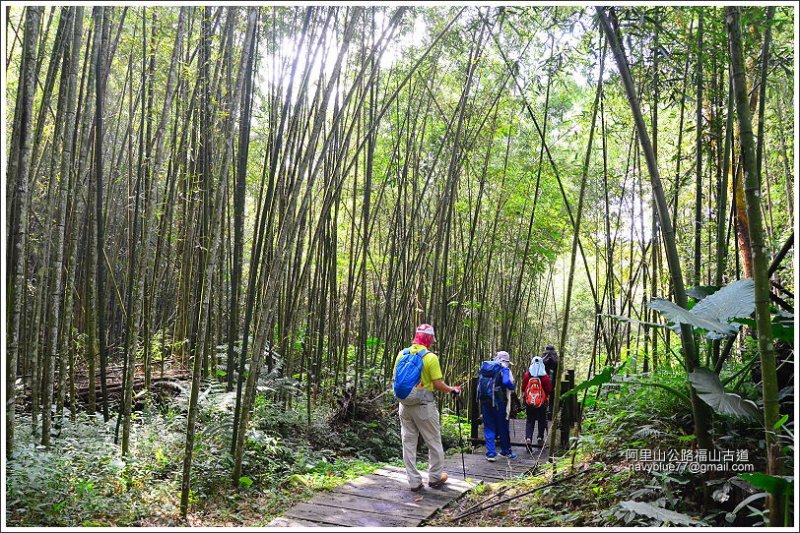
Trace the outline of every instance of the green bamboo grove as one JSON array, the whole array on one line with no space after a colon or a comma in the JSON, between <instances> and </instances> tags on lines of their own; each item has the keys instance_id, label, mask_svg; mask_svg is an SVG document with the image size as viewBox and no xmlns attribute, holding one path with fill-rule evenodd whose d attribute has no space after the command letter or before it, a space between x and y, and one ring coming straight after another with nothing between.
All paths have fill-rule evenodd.
<instances>
[{"instance_id":1,"label":"green bamboo grove","mask_svg":"<svg viewBox=\"0 0 800 533\"><path fill-rule=\"evenodd\" d=\"M779 312L793 313L794 166L794 11L789 7L626 6L622 7L346 6L11 6L5 11L6 457L13 460L23 426L46 448L56 445L63 422L89 412L114 427L121 456L127 456L143 412L157 401L152 384L168 375L190 387L183 446L180 507L184 517L190 509L199 403L212 385L233 395L225 431L230 483L236 486L247 472L248 434L262 396L307 416L348 396L367 403L390 388L395 357L421 321L435 325L442 369L450 384L468 385L479 364L500 349L510 352L520 378L532 356L555 343L565 369L574 369L580 382L624 362L630 373L678 372L690 402L692 435L700 448L714 447L716 413L688 383L695 369L720 373L743 362L747 342L757 343L760 395L769 475L787 475L773 429L780 419L778 367L782 360L772 327ZM649 303L658 297L691 308L696 287L723 286L746 277L755 282L755 314L739 334L710 340L686 323L673 330ZM785 511L775 496L770 499L770 522L776 526Z\"/></svg>"}]
</instances>

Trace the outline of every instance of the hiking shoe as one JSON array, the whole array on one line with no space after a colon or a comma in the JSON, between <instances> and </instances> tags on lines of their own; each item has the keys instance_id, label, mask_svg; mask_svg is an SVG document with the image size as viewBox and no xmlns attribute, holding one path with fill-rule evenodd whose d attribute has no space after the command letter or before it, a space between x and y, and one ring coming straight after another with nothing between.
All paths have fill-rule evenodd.
<instances>
[{"instance_id":1,"label":"hiking shoe","mask_svg":"<svg viewBox=\"0 0 800 533\"><path fill-rule=\"evenodd\" d=\"M539 447L543 447L543 442L544 442L542 437L539 437L537 440L537 446Z\"/></svg>"},{"instance_id":2,"label":"hiking shoe","mask_svg":"<svg viewBox=\"0 0 800 533\"><path fill-rule=\"evenodd\" d=\"M528 438L526 438L525 441L526 441L526 445L530 446L532 443L532 439Z\"/></svg>"},{"instance_id":3,"label":"hiking shoe","mask_svg":"<svg viewBox=\"0 0 800 533\"><path fill-rule=\"evenodd\" d=\"M443 486L447 481L448 477L447 473L443 472L439 480L435 481L429 483L429 487L434 488L439 488Z\"/></svg>"},{"instance_id":4,"label":"hiking shoe","mask_svg":"<svg viewBox=\"0 0 800 533\"><path fill-rule=\"evenodd\" d=\"M516 459L517 457L517 455L515 453L511 452L507 454L503 453L499 454L501 455L508 458L509 459Z\"/></svg>"},{"instance_id":5,"label":"hiking shoe","mask_svg":"<svg viewBox=\"0 0 800 533\"><path fill-rule=\"evenodd\" d=\"M409 490L413 492L418 492L423 489L423 485L421 482L420 484L414 487L410 487Z\"/></svg>"},{"instance_id":6,"label":"hiking shoe","mask_svg":"<svg viewBox=\"0 0 800 533\"><path fill-rule=\"evenodd\" d=\"M495 462L496 460L496 455L487 455L486 457L487 461L491 462Z\"/></svg>"}]
</instances>

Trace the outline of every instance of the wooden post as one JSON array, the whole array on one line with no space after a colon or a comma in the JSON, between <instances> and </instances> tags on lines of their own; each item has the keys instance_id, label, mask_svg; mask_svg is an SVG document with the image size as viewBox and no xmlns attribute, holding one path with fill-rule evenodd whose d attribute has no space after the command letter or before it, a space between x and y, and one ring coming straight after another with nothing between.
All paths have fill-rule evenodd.
<instances>
[{"instance_id":1,"label":"wooden post","mask_svg":"<svg viewBox=\"0 0 800 533\"><path fill-rule=\"evenodd\" d=\"M471 445L476 447L478 439L478 427L480 420L480 412L478 407L477 388L478 378L476 377L470 379L468 392L469 396L468 415L471 429L470 434Z\"/></svg>"},{"instance_id":2,"label":"wooden post","mask_svg":"<svg viewBox=\"0 0 800 533\"><path fill-rule=\"evenodd\" d=\"M576 418L576 403L574 395L562 401L560 408L561 413L560 426L560 444L562 448L568 446L570 429L574 425ZM562 394L565 394L575 386L575 369L568 369L566 372L566 380L562 382Z\"/></svg>"}]
</instances>

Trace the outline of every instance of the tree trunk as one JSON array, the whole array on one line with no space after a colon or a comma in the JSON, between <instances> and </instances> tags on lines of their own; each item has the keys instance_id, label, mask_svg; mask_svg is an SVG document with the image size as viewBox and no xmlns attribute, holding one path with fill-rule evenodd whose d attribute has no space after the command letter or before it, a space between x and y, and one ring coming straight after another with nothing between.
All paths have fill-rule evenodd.
<instances>
[{"instance_id":1,"label":"tree trunk","mask_svg":"<svg viewBox=\"0 0 800 533\"><path fill-rule=\"evenodd\" d=\"M11 174L7 176L9 183L14 180L16 205L11 207L11 223L9 229L7 245L7 253L11 258L8 271L12 278L7 284L8 317L12 320L7 324L8 337L6 366L6 454L9 458L13 453L17 370L20 336L20 328L25 287L25 260L27 237L27 223L30 200L29 189L32 140L32 117L36 79L36 49L43 6L27 6L26 11L22 64L20 68L20 78L18 106L15 110L15 117L19 116L19 130L17 145L18 160L13 163L9 161L8 171L16 170L16 175Z\"/></svg>"},{"instance_id":2,"label":"tree trunk","mask_svg":"<svg viewBox=\"0 0 800 533\"><path fill-rule=\"evenodd\" d=\"M697 97L696 106L696 168L695 207L694 260L693 281L696 287L701 285L701 265L702 257L701 248L702 228L703 224L702 217L702 153L703 141L702 137L703 117L702 113L703 101L703 71L702 67L703 53L703 10L699 10L698 31L696 81L696 93Z\"/></svg>"},{"instance_id":3,"label":"tree trunk","mask_svg":"<svg viewBox=\"0 0 800 533\"><path fill-rule=\"evenodd\" d=\"M745 197L747 205L748 225L752 247L753 276L755 287L756 317L758 345L760 354L764 409L765 438L768 457L767 464L767 474L781 476L781 447L773 430L780 416L779 409L775 349L772 341L771 318L769 307L770 300L769 267L762 221L760 176L758 175L750 111L745 77L740 15L740 7L726 7L726 18L729 37L734 89L740 133L742 161L745 177ZM785 523L782 495L771 495L769 499L770 525L774 527L782 527ZM764 56L768 54L771 27L767 26L764 42Z\"/></svg>"},{"instance_id":4,"label":"tree trunk","mask_svg":"<svg viewBox=\"0 0 800 533\"><path fill-rule=\"evenodd\" d=\"M94 23L99 35L95 40L99 45L97 49L95 68L95 81L96 85L95 102L95 139L94 150L96 210L95 218L96 228L96 265L97 315L100 365L101 388L103 399L103 415L107 422L109 418L109 410L107 390L107 378L108 354L106 320L106 304L105 281L106 271L104 235L103 196L103 167L105 97L106 71L104 67L108 48L109 32L109 17L105 7L93 7L93 14Z\"/></svg>"},{"instance_id":5,"label":"tree trunk","mask_svg":"<svg viewBox=\"0 0 800 533\"><path fill-rule=\"evenodd\" d=\"M42 445L50 446L50 431L52 419L51 409L56 356L59 357L59 329L62 325L65 310L62 310L64 278L64 243L66 239L66 210L71 178L72 152L72 140L75 123L77 97L75 93L77 83L80 42L82 35L82 21L76 21L77 10L73 8L65 8L62 17L66 19L66 31L69 37L64 54L64 64L59 91L58 121L63 121L61 145L61 163L58 177L59 181L56 203L56 210L54 223L55 241L53 246L50 314L48 321L50 328L46 357L44 389L45 393L42 426ZM62 395L65 388L62 385L59 390ZM66 357L66 353L60 353L62 360ZM63 395L60 404L63 408Z\"/></svg>"}]
</instances>

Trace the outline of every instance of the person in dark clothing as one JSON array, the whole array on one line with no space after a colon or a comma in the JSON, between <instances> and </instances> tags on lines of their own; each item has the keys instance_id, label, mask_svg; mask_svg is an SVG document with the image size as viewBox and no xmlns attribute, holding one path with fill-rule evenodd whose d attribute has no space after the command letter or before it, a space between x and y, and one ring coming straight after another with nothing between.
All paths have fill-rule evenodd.
<instances>
[{"instance_id":1,"label":"person in dark clothing","mask_svg":"<svg viewBox=\"0 0 800 533\"><path fill-rule=\"evenodd\" d=\"M544 443L544 436L547 425L547 404L552 391L552 386L541 357L534 356L528 369L523 376L522 382L523 400L526 410L526 444L529 448L532 444L534 430L538 424L537 441L537 446L541 447Z\"/></svg>"},{"instance_id":2,"label":"person in dark clothing","mask_svg":"<svg viewBox=\"0 0 800 533\"><path fill-rule=\"evenodd\" d=\"M551 385L555 385L555 380L559 379L559 358L554 346L551 344L547 344L542 356L543 365L550 381ZM547 416L548 420L552 420L554 406L554 402L551 397L548 401Z\"/></svg>"}]
</instances>

